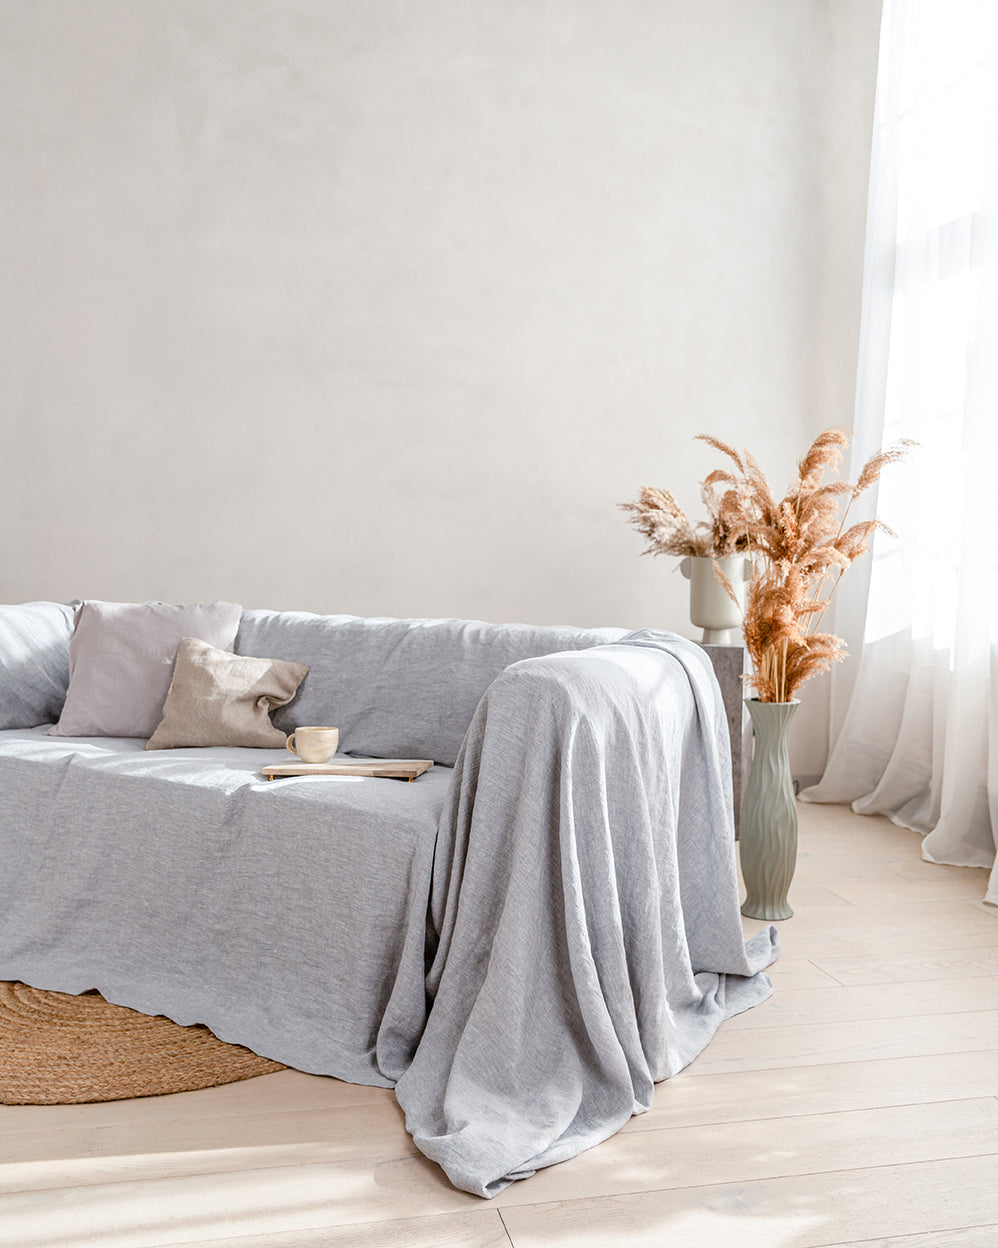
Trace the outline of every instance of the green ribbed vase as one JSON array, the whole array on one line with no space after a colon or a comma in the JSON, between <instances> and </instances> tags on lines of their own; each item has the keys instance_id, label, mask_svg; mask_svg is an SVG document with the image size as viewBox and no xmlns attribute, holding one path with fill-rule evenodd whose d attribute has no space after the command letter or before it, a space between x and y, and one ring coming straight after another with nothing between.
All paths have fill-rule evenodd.
<instances>
[{"instance_id":1,"label":"green ribbed vase","mask_svg":"<svg viewBox=\"0 0 998 1248\"><path fill-rule=\"evenodd\" d=\"M789 763L789 729L799 701L777 703L746 699L754 730L754 748L751 767L742 800L740 815L740 859L747 895L740 909L744 916L767 920L781 920L793 916L787 897L796 866L798 825L796 802Z\"/></svg>"}]
</instances>

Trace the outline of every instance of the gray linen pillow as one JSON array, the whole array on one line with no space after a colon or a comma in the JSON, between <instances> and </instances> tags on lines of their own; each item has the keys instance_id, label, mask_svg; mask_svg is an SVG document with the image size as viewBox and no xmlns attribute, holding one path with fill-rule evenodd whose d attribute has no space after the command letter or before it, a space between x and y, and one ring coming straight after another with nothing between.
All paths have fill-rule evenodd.
<instances>
[{"instance_id":1,"label":"gray linen pillow","mask_svg":"<svg viewBox=\"0 0 998 1248\"><path fill-rule=\"evenodd\" d=\"M292 700L309 668L296 662L235 655L218 649L198 639L185 638L178 647L173 677L163 710L163 717L145 750L191 747L227 746L281 748L287 741L284 733L272 725L269 713Z\"/></svg>"},{"instance_id":2,"label":"gray linen pillow","mask_svg":"<svg viewBox=\"0 0 998 1248\"><path fill-rule=\"evenodd\" d=\"M65 700L69 678L69 649L73 626L73 607L62 603L38 601L19 604L0 604L0 729L22 729L55 722L59 717Z\"/></svg>"},{"instance_id":3,"label":"gray linen pillow","mask_svg":"<svg viewBox=\"0 0 998 1248\"><path fill-rule=\"evenodd\" d=\"M50 735L71 736L150 737L157 727L169 687L178 646L185 637L194 637L225 650L232 650L241 615L241 606L226 602L182 606L159 603L140 604L84 601L77 607L75 627L70 646L68 694L59 721L49 731Z\"/></svg>"}]
</instances>

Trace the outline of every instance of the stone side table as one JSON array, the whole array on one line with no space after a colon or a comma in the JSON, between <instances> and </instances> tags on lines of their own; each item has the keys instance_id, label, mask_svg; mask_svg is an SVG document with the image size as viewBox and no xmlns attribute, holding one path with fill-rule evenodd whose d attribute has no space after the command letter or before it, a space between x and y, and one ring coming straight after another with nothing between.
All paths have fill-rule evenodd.
<instances>
[{"instance_id":1,"label":"stone side table","mask_svg":"<svg viewBox=\"0 0 998 1248\"><path fill-rule=\"evenodd\" d=\"M732 782L736 839L739 833L741 797L750 752L743 748L745 733L743 728L745 688L742 679L745 661L744 645L722 645L701 643L711 660L721 691L729 729L732 766Z\"/></svg>"}]
</instances>

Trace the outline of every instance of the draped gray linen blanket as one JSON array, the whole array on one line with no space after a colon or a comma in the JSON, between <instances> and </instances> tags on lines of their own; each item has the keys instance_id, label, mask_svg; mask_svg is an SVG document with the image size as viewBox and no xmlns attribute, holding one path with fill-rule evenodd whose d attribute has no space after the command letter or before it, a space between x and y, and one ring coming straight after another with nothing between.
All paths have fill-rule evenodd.
<instances>
[{"instance_id":1,"label":"draped gray linen blanket","mask_svg":"<svg viewBox=\"0 0 998 1248\"><path fill-rule=\"evenodd\" d=\"M112 1001L183 1023L204 1022L221 1037L303 1070L396 1089L413 1138L458 1187L484 1196L599 1142L651 1103L652 1085L693 1061L725 1018L768 997L772 987L762 969L777 954L776 930L767 928L745 948L739 920L726 730L719 690L700 647L667 633L639 633L610 645L516 662L491 683L475 714L453 769L438 766L414 783L330 778L264 782L258 769L284 754L232 748L145 753L139 740L51 738L40 729L0 731L0 977L75 994L95 987Z\"/></svg>"},{"instance_id":2,"label":"draped gray linen blanket","mask_svg":"<svg viewBox=\"0 0 998 1248\"><path fill-rule=\"evenodd\" d=\"M211 748L146 752L141 738L48 738L41 729L0 732L0 978L73 994L97 988L107 999L151 1015L164 1014L180 1024L206 1023L218 1037L302 1070L364 1084L391 1086L412 1057L423 1024L426 910L437 824L452 772L437 766L414 783L333 776L265 782L259 768L291 757L283 750ZM391 1003L391 1024L381 1026Z\"/></svg>"},{"instance_id":3,"label":"draped gray linen blanket","mask_svg":"<svg viewBox=\"0 0 998 1248\"><path fill-rule=\"evenodd\" d=\"M768 998L773 988L762 970L778 954L777 930L768 927L744 945L739 914L727 739L722 699L702 649L678 637L644 631L611 646L523 661L507 669L488 689L467 733L441 820L430 910L439 942L426 980L433 1004L419 1047L395 1090L417 1146L441 1165L456 1186L485 1196L602 1141L651 1104L654 1083L678 1072L700 1053L723 1020Z\"/></svg>"}]
</instances>

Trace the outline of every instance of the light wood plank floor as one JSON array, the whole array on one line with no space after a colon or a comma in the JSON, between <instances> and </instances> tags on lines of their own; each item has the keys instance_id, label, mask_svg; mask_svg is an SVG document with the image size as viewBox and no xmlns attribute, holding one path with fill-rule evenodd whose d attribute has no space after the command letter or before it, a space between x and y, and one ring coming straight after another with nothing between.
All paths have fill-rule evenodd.
<instances>
[{"instance_id":1,"label":"light wood plank floor","mask_svg":"<svg viewBox=\"0 0 998 1248\"><path fill-rule=\"evenodd\" d=\"M624 1244L674 1248L998 1248L998 911L982 905L986 872L923 864L917 835L842 808L800 805L800 860L791 897L797 915L780 926L785 952L773 971L776 991L770 1002L728 1022L689 1070L659 1086L654 1107L600 1147L512 1187L491 1203L458 1192L412 1147L391 1093L288 1071L203 1092L101 1105L62 1107L0 1107L0 1244L5 1248L137 1248L183 1244L200 1248L448 1248L602 1248Z\"/></svg>"}]
</instances>

